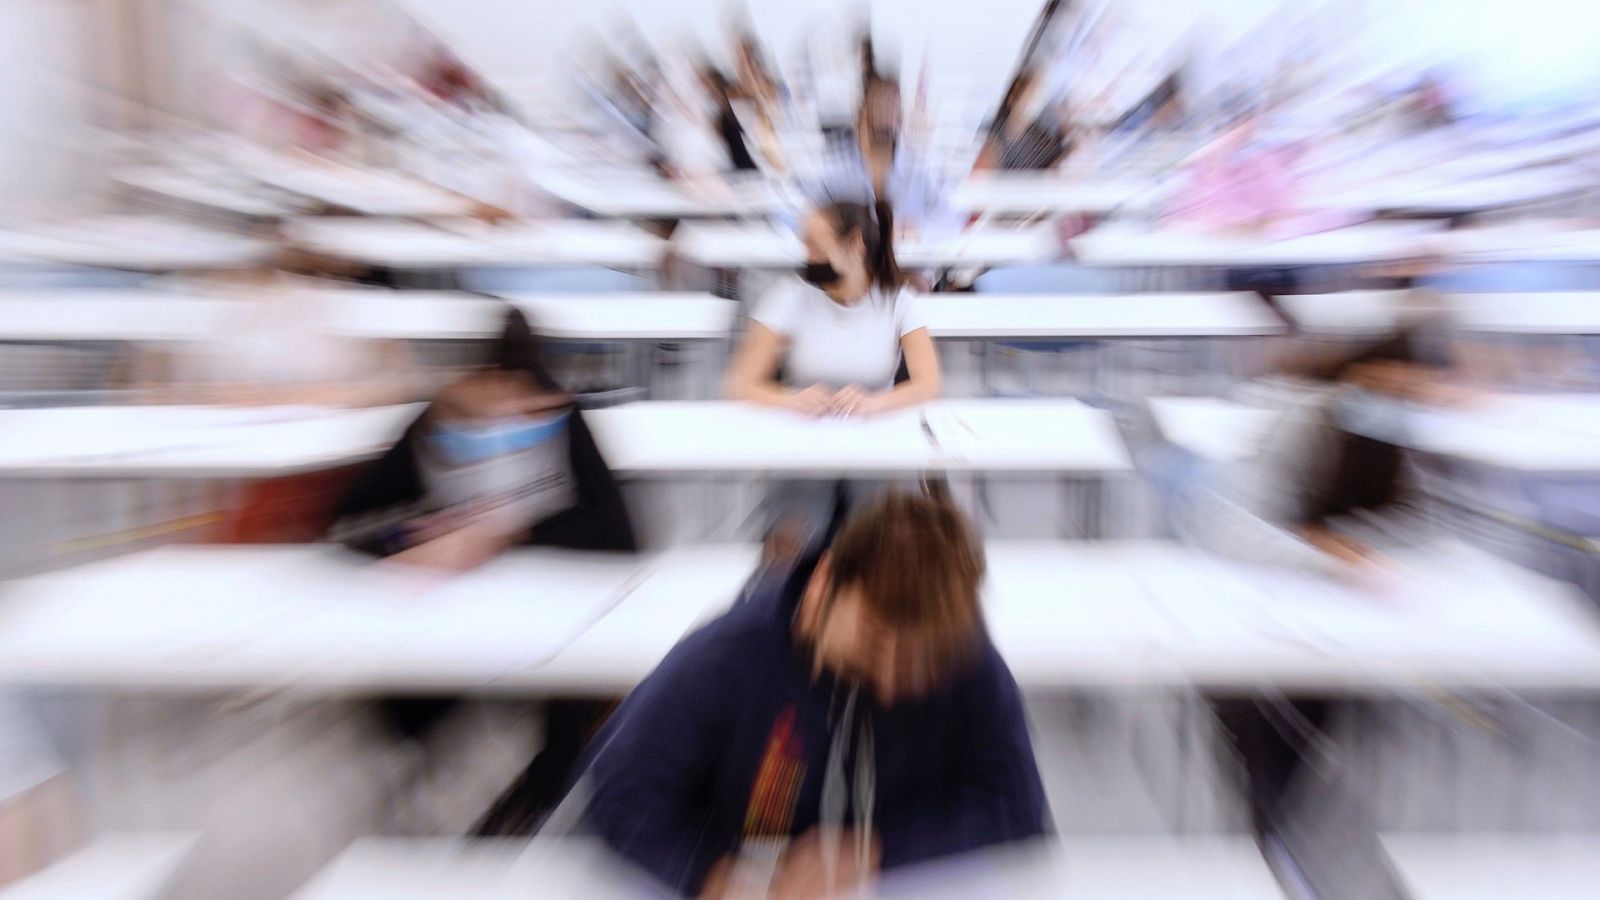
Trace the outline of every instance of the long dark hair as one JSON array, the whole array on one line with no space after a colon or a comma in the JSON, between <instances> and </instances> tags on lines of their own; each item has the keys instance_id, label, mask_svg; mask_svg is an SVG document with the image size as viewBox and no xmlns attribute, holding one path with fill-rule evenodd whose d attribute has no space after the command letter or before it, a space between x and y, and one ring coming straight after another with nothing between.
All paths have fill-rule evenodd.
<instances>
[{"instance_id":1,"label":"long dark hair","mask_svg":"<svg viewBox=\"0 0 1600 900\"><path fill-rule=\"evenodd\" d=\"M905 283L895 255L893 244L893 210L887 202L880 200L871 208L858 203L835 202L823 207L820 211L833 226L836 237L844 238L855 232L860 232L865 247L866 265L872 283L883 290L890 291L897 289Z\"/></svg>"}]
</instances>

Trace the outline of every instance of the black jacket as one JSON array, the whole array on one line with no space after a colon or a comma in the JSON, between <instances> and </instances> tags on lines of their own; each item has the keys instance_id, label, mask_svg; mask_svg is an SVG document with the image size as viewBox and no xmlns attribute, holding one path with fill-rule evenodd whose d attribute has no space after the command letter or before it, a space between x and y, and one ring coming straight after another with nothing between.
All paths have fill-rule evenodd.
<instances>
[{"instance_id":1,"label":"black jacket","mask_svg":"<svg viewBox=\"0 0 1600 900\"><path fill-rule=\"evenodd\" d=\"M356 479L339 505L335 535L348 546L373 555L387 556L405 548L395 543L393 525L404 518L425 512L426 494L416 456L427 418L426 411L385 455L367 467ZM569 421L570 466L577 486L577 504L533 526L524 544L593 550L636 551L639 546L619 488L579 411L574 410Z\"/></svg>"}]
</instances>

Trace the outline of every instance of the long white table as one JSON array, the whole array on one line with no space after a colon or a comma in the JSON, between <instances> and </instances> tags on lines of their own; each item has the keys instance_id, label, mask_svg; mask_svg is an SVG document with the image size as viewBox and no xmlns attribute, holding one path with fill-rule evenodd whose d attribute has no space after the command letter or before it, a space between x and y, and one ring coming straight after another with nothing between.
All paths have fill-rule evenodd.
<instances>
[{"instance_id":1,"label":"long white table","mask_svg":"<svg viewBox=\"0 0 1600 900\"><path fill-rule=\"evenodd\" d=\"M15 264L99 267L147 272L183 270L249 268L268 262L277 251L271 242L169 218L153 216L102 215L17 225L0 231L0 256Z\"/></svg>"},{"instance_id":2,"label":"long white table","mask_svg":"<svg viewBox=\"0 0 1600 900\"><path fill-rule=\"evenodd\" d=\"M0 889L0 900L158 900L167 895L169 886L202 835L190 832L114 832L99 836L85 846L33 875Z\"/></svg>"},{"instance_id":3,"label":"long white table","mask_svg":"<svg viewBox=\"0 0 1600 900\"><path fill-rule=\"evenodd\" d=\"M788 411L731 402L657 402L628 404L590 413L587 420L610 466L622 475L655 477L739 473L821 478L915 475L930 471L994 474L1094 475L1130 472L1131 462L1111 415L1073 400L985 400L947 400L867 419L813 419Z\"/></svg>"},{"instance_id":4,"label":"long white table","mask_svg":"<svg viewBox=\"0 0 1600 900\"><path fill-rule=\"evenodd\" d=\"M0 589L0 682L171 691L279 690L317 694L394 690L608 695L625 692L646 675L685 632L722 611L755 568L756 547L743 545L684 545L657 555L631 557L519 550L478 571L451 579L358 561L324 547L170 547L14 581ZM1600 689L1600 626L1577 591L1463 546L1447 543L1396 554L1393 578L1368 589L1314 575L1224 561L1169 542L991 542L984 600L990 633L1025 691L1126 687L1322 693L1471 689L1592 692Z\"/></svg>"},{"instance_id":5,"label":"long white table","mask_svg":"<svg viewBox=\"0 0 1600 900\"><path fill-rule=\"evenodd\" d=\"M1511 897L1538 898L1542 900L1587 900L1594 897L1600 880L1600 835L1581 833L1462 833L1458 834L1390 833L1381 836L1383 849L1396 870L1400 882L1412 900L1494 900Z\"/></svg>"},{"instance_id":6,"label":"long white table","mask_svg":"<svg viewBox=\"0 0 1600 900\"><path fill-rule=\"evenodd\" d=\"M1277 418L1277 412L1214 397L1152 397L1148 403L1160 435L1169 442L1189 450L1206 459L1224 462L1250 458L1257 453L1261 442Z\"/></svg>"},{"instance_id":7,"label":"long white table","mask_svg":"<svg viewBox=\"0 0 1600 900\"><path fill-rule=\"evenodd\" d=\"M1239 293L1119 294L929 294L917 300L934 338L953 339L1126 338L1197 338L1271 335L1285 331L1283 323L1253 295Z\"/></svg>"},{"instance_id":8,"label":"long white table","mask_svg":"<svg viewBox=\"0 0 1600 900\"><path fill-rule=\"evenodd\" d=\"M1071 253L1081 264L1100 266L1149 267L1171 266L1202 267L1323 266L1366 264L1411 258L1433 247L1430 238L1439 228L1431 222L1373 222L1298 236L1223 234L1175 228L1117 224L1103 225L1070 240Z\"/></svg>"},{"instance_id":9,"label":"long white table","mask_svg":"<svg viewBox=\"0 0 1600 900\"><path fill-rule=\"evenodd\" d=\"M1553 394L1549 395L1491 395L1459 409L1415 409L1409 417L1408 447L1524 474L1592 474L1600 472L1600 394ZM1151 398L1150 405L1162 434L1172 442L1213 460L1236 460L1252 456L1277 416L1274 412L1216 398L1194 397Z\"/></svg>"},{"instance_id":10,"label":"long white table","mask_svg":"<svg viewBox=\"0 0 1600 900\"><path fill-rule=\"evenodd\" d=\"M989 225L950 235L920 234L896 243L896 255L901 265L908 268L981 267L1038 263L1057 258L1061 245L1052 226L1017 228ZM791 231L762 223L730 224L692 223L681 226L673 237L674 252L691 263L712 269L775 269L795 267L803 262L804 251L800 238Z\"/></svg>"},{"instance_id":11,"label":"long white table","mask_svg":"<svg viewBox=\"0 0 1600 900\"><path fill-rule=\"evenodd\" d=\"M653 174L629 173L611 177L551 172L535 176L538 187L561 200L606 218L627 219L763 218L781 208L779 186L765 182L743 180L733 183L686 184L670 181Z\"/></svg>"},{"instance_id":12,"label":"long white table","mask_svg":"<svg viewBox=\"0 0 1600 900\"><path fill-rule=\"evenodd\" d=\"M1466 331L1491 334L1560 335L1600 335L1600 292L1557 292L1456 294L1448 298L1459 327Z\"/></svg>"},{"instance_id":13,"label":"long white table","mask_svg":"<svg viewBox=\"0 0 1600 900\"><path fill-rule=\"evenodd\" d=\"M341 259L400 270L589 266L625 269L653 269L659 264L668 244L663 239L628 224L566 220L508 222L494 225L468 219L436 220L430 224L387 219L343 218L291 219L284 225L285 235L305 249Z\"/></svg>"},{"instance_id":14,"label":"long white table","mask_svg":"<svg viewBox=\"0 0 1600 900\"><path fill-rule=\"evenodd\" d=\"M1600 335L1600 291L1537 291L1533 292L1463 292L1438 295L1438 305L1429 311L1442 313L1447 323L1467 333L1514 335ZM1391 332L1400 325L1408 298L1404 292L1379 290L1280 296L1279 301L1287 314L1305 331L1322 334L1375 335Z\"/></svg>"},{"instance_id":15,"label":"long white table","mask_svg":"<svg viewBox=\"0 0 1600 900\"><path fill-rule=\"evenodd\" d=\"M506 303L472 294L436 291L297 289L278 296L243 294L229 297L140 290L60 290L0 291L0 341L171 341L234 337L258 327L258 323L292 317L298 327L356 339L441 340L485 338L500 333ZM539 332L553 338L579 340L702 340L727 338L732 332L738 304L704 293L509 293L501 297L526 312Z\"/></svg>"},{"instance_id":16,"label":"long white table","mask_svg":"<svg viewBox=\"0 0 1600 900\"><path fill-rule=\"evenodd\" d=\"M62 682L157 690L285 690L317 693L393 689L492 690L501 684L528 687L527 670L548 659L624 599L663 559L540 549L510 554L460 579L370 561L330 546L171 546L16 581L0 589L4 623L0 625L0 672L7 681ZM704 595L726 601L753 564L753 557L703 586Z\"/></svg>"},{"instance_id":17,"label":"long white table","mask_svg":"<svg viewBox=\"0 0 1600 900\"><path fill-rule=\"evenodd\" d=\"M386 450L421 411L422 404L404 404L374 408L135 406L0 410L0 478L269 478L336 467L371 458Z\"/></svg>"},{"instance_id":18,"label":"long white table","mask_svg":"<svg viewBox=\"0 0 1600 900\"><path fill-rule=\"evenodd\" d=\"M974 174L954 192L951 203L954 208L996 216L1081 213L1093 215L1103 215L1133 203L1153 187L1153 182L1127 179L1109 180L1092 177L1070 177L1054 172L999 172Z\"/></svg>"},{"instance_id":19,"label":"long white table","mask_svg":"<svg viewBox=\"0 0 1600 900\"><path fill-rule=\"evenodd\" d=\"M112 173L113 180L124 187L169 201L250 218L272 219L296 214L302 211L305 205L263 189L254 189L237 183L241 176L217 170L205 173L194 173L159 167L150 166L121 169Z\"/></svg>"},{"instance_id":20,"label":"long white table","mask_svg":"<svg viewBox=\"0 0 1600 900\"><path fill-rule=\"evenodd\" d=\"M292 900L438 900L461 897L476 900L531 900L535 898L617 898L654 896L659 893L594 839L541 837L534 839L367 838L356 841L293 896Z\"/></svg>"},{"instance_id":21,"label":"long white table","mask_svg":"<svg viewBox=\"0 0 1600 900\"><path fill-rule=\"evenodd\" d=\"M1170 900L1175 897L1209 900L1279 900L1285 896L1253 843L1244 838L1119 836L1100 838L1065 838L1040 846L1029 845L913 867L886 875L873 892L882 897L961 898L984 895L1071 900ZM640 881L641 876L592 839L539 837L529 841L502 839L364 839L355 843L294 896L294 900L440 900L459 897L507 900L541 897L609 897L654 896L657 889Z\"/></svg>"}]
</instances>

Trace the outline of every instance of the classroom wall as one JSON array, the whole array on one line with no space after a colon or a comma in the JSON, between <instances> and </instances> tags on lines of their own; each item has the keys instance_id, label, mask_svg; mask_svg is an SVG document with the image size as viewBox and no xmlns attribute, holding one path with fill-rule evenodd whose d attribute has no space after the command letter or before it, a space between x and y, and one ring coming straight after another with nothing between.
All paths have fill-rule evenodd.
<instances>
[{"instance_id":1,"label":"classroom wall","mask_svg":"<svg viewBox=\"0 0 1600 900\"><path fill-rule=\"evenodd\" d=\"M51 202L72 189L83 168L88 149L83 127L87 112L86 85L86 33L90 4L79 0L5 0L0 3L0 214Z\"/></svg>"}]
</instances>

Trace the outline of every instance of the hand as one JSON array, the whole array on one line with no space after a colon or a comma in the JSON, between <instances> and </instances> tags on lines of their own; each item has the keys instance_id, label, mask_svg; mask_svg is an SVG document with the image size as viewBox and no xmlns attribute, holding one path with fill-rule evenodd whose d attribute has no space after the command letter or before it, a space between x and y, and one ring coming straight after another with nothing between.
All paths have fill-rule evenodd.
<instances>
[{"instance_id":1,"label":"hand","mask_svg":"<svg viewBox=\"0 0 1600 900\"><path fill-rule=\"evenodd\" d=\"M806 900L836 896L857 891L871 882L880 867L881 849L875 835L870 837L866 860L857 859L857 832L851 828L826 838L816 827L793 841L781 860L772 882L770 895L781 900ZM831 880L824 866L824 841L834 845L834 869Z\"/></svg>"},{"instance_id":2,"label":"hand","mask_svg":"<svg viewBox=\"0 0 1600 900\"><path fill-rule=\"evenodd\" d=\"M509 537L481 520L464 524L457 528L426 540L390 557L391 562L422 568L456 572L465 572L485 564L509 546Z\"/></svg>"},{"instance_id":3,"label":"hand","mask_svg":"<svg viewBox=\"0 0 1600 900\"><path fill-rule=\"evenodd\" d=\"M856 386L849 386L834 394L830 403L830 412L835 415L846 416L870 416L882 411L883 402L881 394L869 393Z\"/></svg>"},{"instance_id":4,"label":"hand","mask_svg":"<svg viewBox=\"0 0 1600 900\"><path fill-rule=\"evenodd\" d=\"M786 404L789 408L808 416L821 416L829 412L833 395L825 388L820 385L813 385L804 389L793 391L786 397Z\"/></svg>"}]
</instances>

